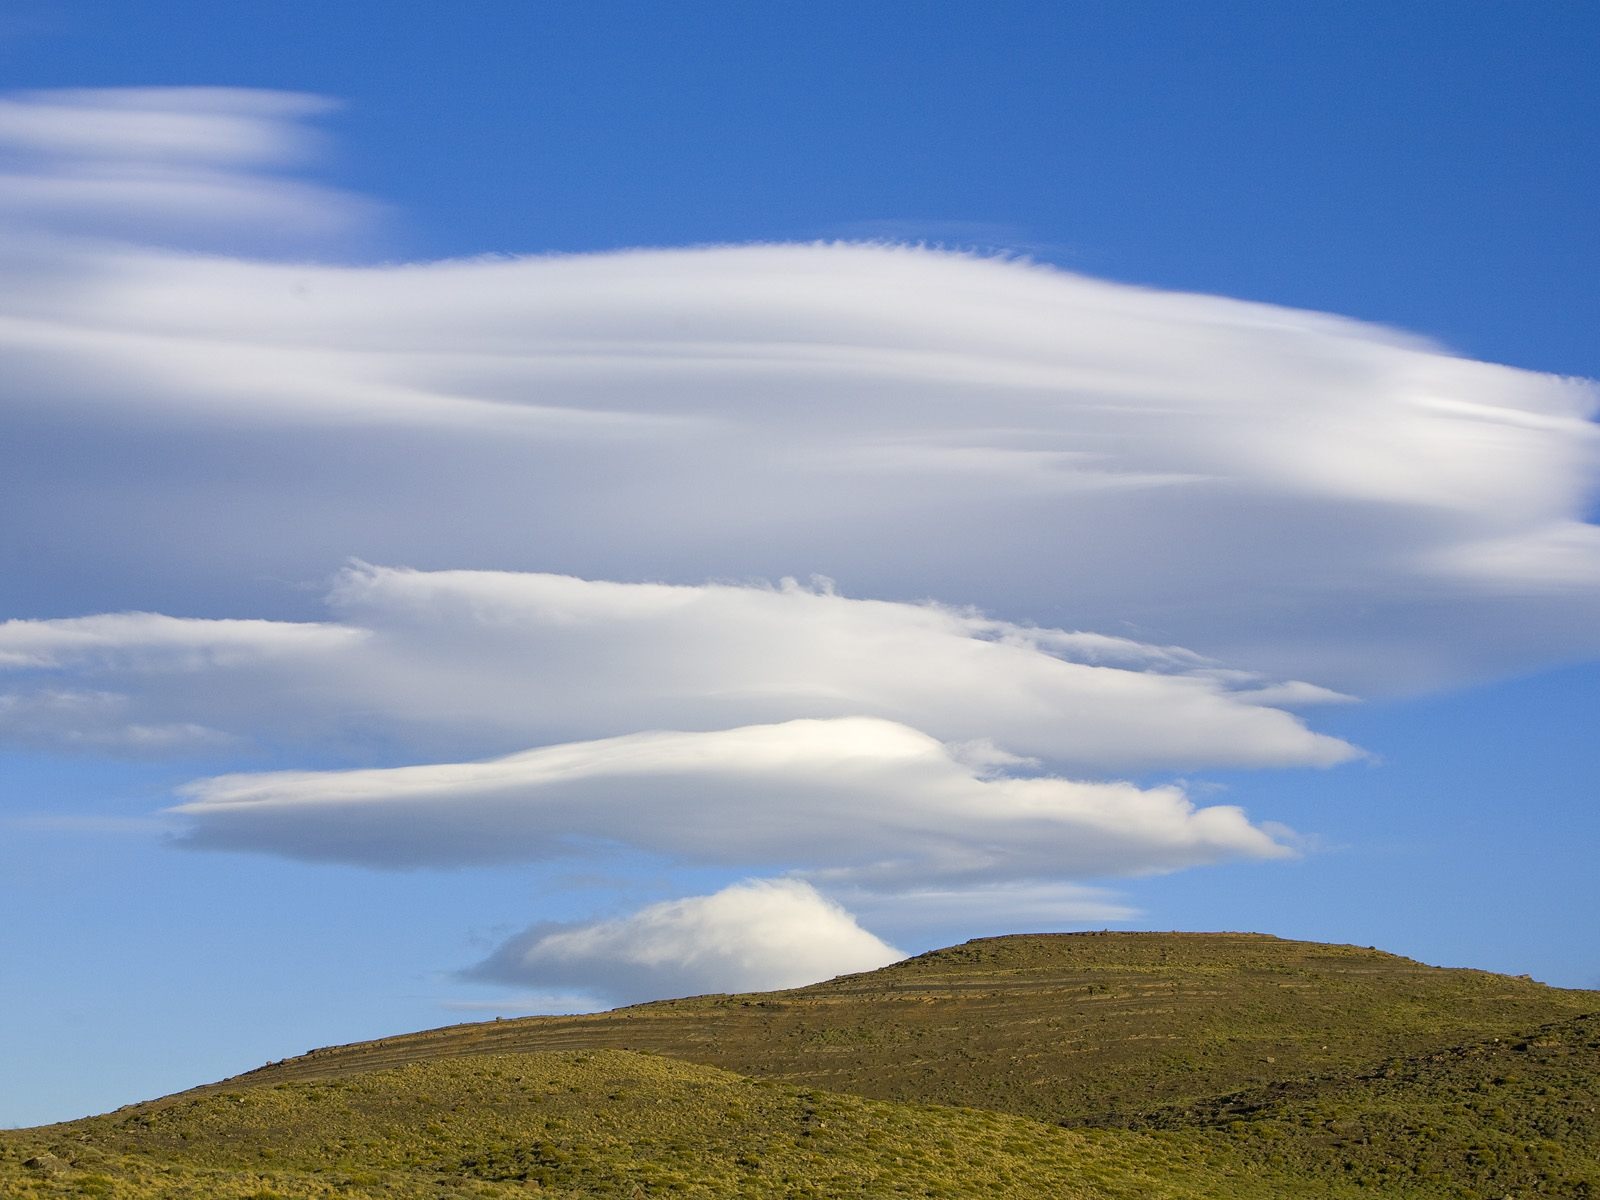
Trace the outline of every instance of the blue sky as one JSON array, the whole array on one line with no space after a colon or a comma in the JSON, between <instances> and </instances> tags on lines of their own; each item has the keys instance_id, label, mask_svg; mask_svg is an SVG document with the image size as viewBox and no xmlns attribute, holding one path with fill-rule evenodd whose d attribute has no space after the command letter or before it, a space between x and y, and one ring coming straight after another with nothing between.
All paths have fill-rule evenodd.
<instances>
[{"instance_id":1,"label":"blue sky","mask_svg":"<svg viewBox=\"0 0 1600 1200\"><path fill-rule=\"evenodd\" d=\"M0 388L0 779L3 1124L59 1119L157 1094L327 1043L491 1015L822 976L973 935L1037 928L1241 928L1378 946L1430 960L1600 987L1591 727L1600 689L1600 541L1595 520L1596 106L1587 59L1600 23L1587 5L649 5L97 4L13 4L0 20L0 333L11 368Z\"/></svg>"}]
</instances>

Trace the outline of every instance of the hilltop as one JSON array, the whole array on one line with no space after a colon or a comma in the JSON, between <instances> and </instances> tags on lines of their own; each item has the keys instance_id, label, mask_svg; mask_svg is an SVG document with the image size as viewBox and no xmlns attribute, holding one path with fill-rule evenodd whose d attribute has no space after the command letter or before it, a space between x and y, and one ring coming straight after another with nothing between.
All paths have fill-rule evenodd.
<instances>
[{"instance_id":1,"label":"hilltop","mask_svg":"<svg viewBox=\"0 0 1600 1200\"><path fill-rule=\"evenodd\" d=\"M786 1082L882 1098L974 1106L1065 1124L1115 1124L1145 1110L1313 1074L1346 1073L1386 1059L1524 1029L1600 1009L1600 997L1482 971L1436 968L1374 949L1293 941L1257 934L1167 934L1105 932L986 937L878 969L792 990L662 1001L586 1016L528 1018L462 1025L312 1052L229 1082L319 1079L384 1066L485 1052L609 1048L640 1050Z\"/></svg>"},{"instance_id":2,"label":"hilltop","mask_svg":"<svg viewBox=\"0 0 1600 1200\"><path fill-rule=\"evenodd\" d=\"M1600 996L1483 972L1435 968L1372 949L1293 942L1259 935L1099 933L985 938L872 971L789 991L662 1001L589 1016L490 1021L321 1050L168 1098L57 1126L0 1134L0 1194L9 1197L270 1197L721 1196L1000 1196L1238 1198L1386 1195L1415 1197L1600 1196Z\"/></svg>"}]
</instances>

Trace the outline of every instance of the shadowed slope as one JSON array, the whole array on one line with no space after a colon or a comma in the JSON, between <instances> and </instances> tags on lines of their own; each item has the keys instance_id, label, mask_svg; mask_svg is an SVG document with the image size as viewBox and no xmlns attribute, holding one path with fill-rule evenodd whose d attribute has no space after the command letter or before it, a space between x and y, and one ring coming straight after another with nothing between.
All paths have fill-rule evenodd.
<instances>
[{"instance_id":1,"label":"shadowed slope","mask_svg":"<svg viewBox=\"0 0 1600 1200\"><path fill-rule=\"evenodd\" d=\"M1197 1105L1152 1114L1143 1127L1226 1131L1229 1151L1271 1171L1393 1188L1452 1181L1467 1195L1508 1196L1536 1192L1561 1196L1600 1196L1600 1013L1547 1024L1518 1036L1490 1038L1421 1055L1392 1060L1357 1076L1315 1078L1237 1093Z\"/></svg>"}]
</instances>

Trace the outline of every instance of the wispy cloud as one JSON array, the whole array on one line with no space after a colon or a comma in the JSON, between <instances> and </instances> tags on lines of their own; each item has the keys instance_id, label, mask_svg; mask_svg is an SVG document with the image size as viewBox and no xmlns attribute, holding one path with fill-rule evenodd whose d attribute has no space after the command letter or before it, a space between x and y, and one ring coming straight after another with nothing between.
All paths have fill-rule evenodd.
<instances>
[{"instance_id":1,"label":"wispy cloud","mask_svg":"<svg viewBox=\"0 0 1600 1200\"><path fill-rule=\"evenodd\" d=\"M211 234L245 229L296 242L349 229L373 208L351 196L269 172L299 164L312 156L320 141L301 121L336 107L323 97L274 91L209 87L155 87L147 88L57 90L0 95L0 219L39 234L178 237L191 246Z\"/></svg>"},{"instance_id":2,"label":"wispy cloud","mask_svg":"<svg viewBox=\"0 0 1600 1200\"><path fill-rule=\"evenodd\" d=\"M51 620L11 620L0 623L0 670L33 669L71 669L81 671L113 667L134 671L182 672L219 668L292 656L311 657L340 650L363 637L362 631L330 625L252 620L189 620L148 613L124 613Z\"/></svg>"}]
</instances>

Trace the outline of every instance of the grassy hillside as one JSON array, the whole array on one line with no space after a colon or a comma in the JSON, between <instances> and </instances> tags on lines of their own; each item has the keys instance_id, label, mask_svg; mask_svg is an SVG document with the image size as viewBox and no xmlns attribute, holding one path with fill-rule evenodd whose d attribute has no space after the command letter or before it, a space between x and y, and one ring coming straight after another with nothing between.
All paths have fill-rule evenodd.
<instances>
[{"instance_id":1,"label":"grassy hillside","mask_svg":"<svg viewBox=\"0 0 1600 1200\"><path fill-rule=\"evenodd\" d=\"M1088 1134L996 1113L884 1102L753 1080L705 1067L621 1051L497 1055L429 1062L335 1079L219 1091L40 1130L0 1135L0 1194L20 1200L84 1196L210 1200L330 1197L460 1198L540 1195L597 1197L686 1196L824 1198L841 1197L1026 1197L1193 1200L1330 1194L1325 1187L1270 1168L1232 1168L1230 1156L1209 1154L1201 1139L1157 1133Z\"/></svg>"},{"instance_id":2,"label":"grassy hillside","mask_svg":"<svg viewBox=\"0 0 1600 1200\"><path fill-rule=\"evenodd\" d=\"M1098 933L1018 936L977 940L870 972L795 990L744 996L711 996L637 1006L594 1016L520 1019L454 1027L317 1052L262 1070L272 1081L325 1078L376 1067L476 1053L601 1047L642 1050L792 1083L882 1098L967 1105L1071 1124L1123 1123L1144 1111L1309 1075L1348 1074L1387 1059L1529 1029L1552 1020L1600 1010L1600 993L1567 991L1481 971L1439 969L1371 949L1288 941L1261 935Z\"/></svg>"},{"instance_id":3,"label":"grassy hillside","mask_svg":"<svg viewBox=\"0 0 1600 1200\"><path fill-rule=\"evenodd\" d=\"M173 1097L58 1126L0 1134L0 1197L223 1198L649 1196L1227 1198L1396 1196L1427 1200L1499 1200L1506 1195L1600 1196L1600 996L1480 972L1439 970L1380 952L1243 935L1117 934L990 938L808 988L759 995L697 997L582 1017L491 1022L324 1050Z\"/></svg>"},{"instance_id":4,"label":"grassy hillside","mask_svg":"<svg viewBox=\"0 0 1600 1200\"><path fill-rule=\"evenodd\" d=\"M1390 1062L1354 1076L1316 1078L1220 1097L1204 1104L1152 1114L1145 1127L1223 1132L1233 1154L1276 1173L1387 1186L1453 1183L1466 1195L1600 1197L1600 1013L1544 1025L1519 1036L1489 1039Z\"/></svg>"}]
</instances>

